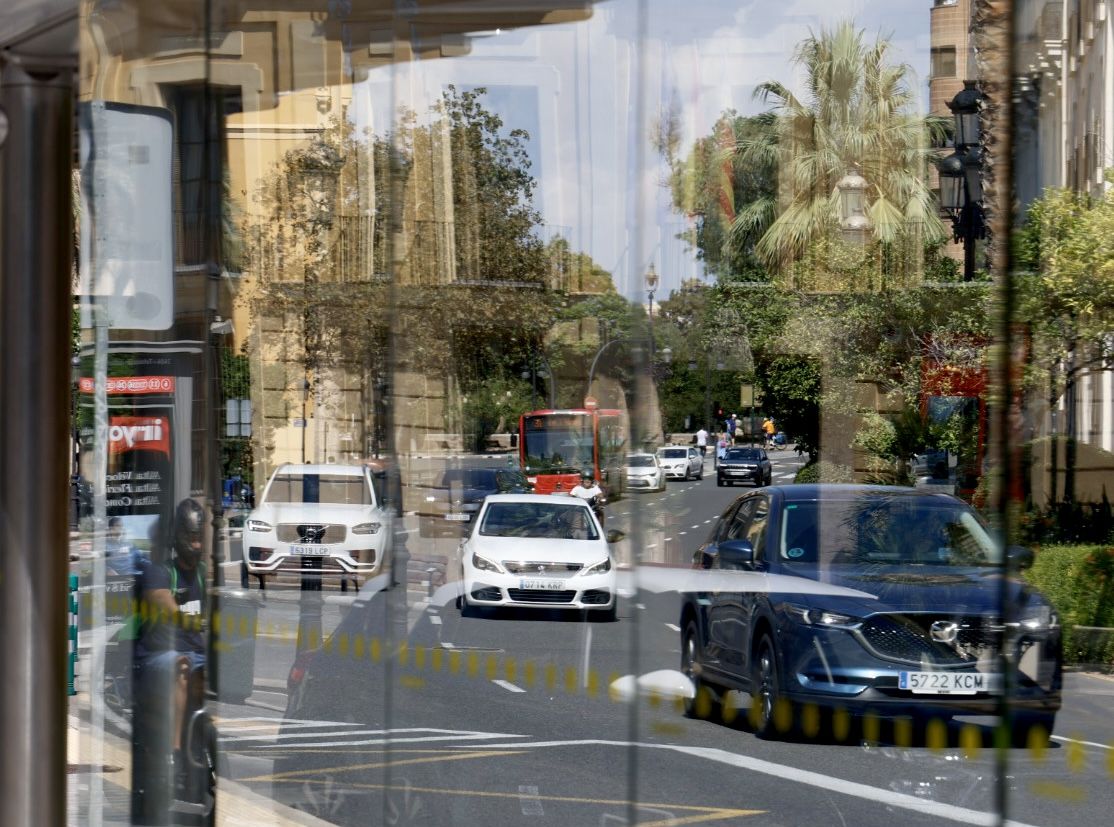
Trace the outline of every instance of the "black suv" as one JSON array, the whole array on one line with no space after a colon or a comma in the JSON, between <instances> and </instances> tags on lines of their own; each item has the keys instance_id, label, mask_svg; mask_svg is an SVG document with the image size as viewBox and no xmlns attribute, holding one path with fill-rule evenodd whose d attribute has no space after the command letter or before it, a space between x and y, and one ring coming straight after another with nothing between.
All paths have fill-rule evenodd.
<instances>
[{"instance_id":1,"label":"black suv","mask_svg":"<svg viewBox=\"0 0 1114 827\"><path fill-rule=\"evenodd\" d=\"M741 482L751 482L757 487L772 484L772 465L765 450L760 448L742 447L727 449L724 456L717 461L717 486L732 485Z\"/></svg>"},{"instance_id":2,"label":"black suv","mask_svg":"<svg viewBox=\"0 0 1114 827\"><path fill-rule=\"evenodd\" d=\"M975 510L954 496L898 487L822 484L771 487L746 494L729 506L693 558L709 591L686 593L681 614L682 669L694 684L695 694L685 705L689 715L706 716L729 688L752 694L751 722L760 738L788 734L803 707L920 720L995 714L1004 683L996 658L1007 632L998 598L1005 593L1013 611L1011 630L1018 672L1011 699L1017 739L1024 745L1033 726L1050 735L1061 700L1062 660L1060 619L1047 599L1015 576L1003 584L1003 551ZM1009 563L1017 569L1032 562L1032 552L1011 546Z\"/></svg>"}]
</instances>

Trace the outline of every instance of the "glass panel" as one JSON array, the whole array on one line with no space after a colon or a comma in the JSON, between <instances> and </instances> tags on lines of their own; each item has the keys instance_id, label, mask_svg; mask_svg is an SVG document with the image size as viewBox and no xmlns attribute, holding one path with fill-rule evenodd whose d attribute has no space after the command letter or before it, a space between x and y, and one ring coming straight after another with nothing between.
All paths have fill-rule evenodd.
<instances>
[{"instance_id":1,"label":"glass panel","mask_svg":"<svg viewBox=\"0 0 1114 827\"><path fill-rule=\"evenodd\" d=\"M1088 18L1097 34L1060 40L1073 4L1014 3L1018 42L1006 44L992 2L796 3L779 8L708 0L488 0L482 3L120 1L82 4L79 306L75 390L79 446L74 566L82 591L73 823L227 823L654 824L843 822L1102 823L1110 788L1111 540L1112 367L1109 190L1098 160L1108 105L1109 19ZM981 89L982 187L953 228L940 208L960 204L935 170L955 127L946 105L968 78Z\"/></svg>"}]
</instances>

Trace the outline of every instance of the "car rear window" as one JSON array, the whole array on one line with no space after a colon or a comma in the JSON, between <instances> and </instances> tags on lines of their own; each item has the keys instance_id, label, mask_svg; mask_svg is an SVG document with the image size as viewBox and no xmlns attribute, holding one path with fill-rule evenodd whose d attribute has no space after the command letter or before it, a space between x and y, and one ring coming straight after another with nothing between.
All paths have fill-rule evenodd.
<instances>
[{"instance_id":1,"label":"car rear window","mask_svg":"<svg viewBox=\"0 0 1114 827\"><path fill-rule=\"evenodd\" d=\"M462 486L472 488L497 490L496 473L494 469L486 468L466 468L464 469L451 469L444 472L439 483L440 487Z\"/></svg>"},{"instance_id":2,"label":"car rear window","mask_svg":"<svg viewBox=\"0 0 1114 827\"><path fill-rule=\"evenodd\" d=\"M653 467L655 463L653 456L637 456L635 457L629 457L627 463L629 467Z\"/></svg>"}]
</instances>

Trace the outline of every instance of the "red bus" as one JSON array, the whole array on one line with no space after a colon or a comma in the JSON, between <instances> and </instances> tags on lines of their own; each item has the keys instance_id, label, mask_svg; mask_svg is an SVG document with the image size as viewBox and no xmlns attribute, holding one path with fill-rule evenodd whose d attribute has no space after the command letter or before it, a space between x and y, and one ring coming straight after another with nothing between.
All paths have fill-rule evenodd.
<instances>
[{"instance_id":1,"label":"red bus","mask_svg":"<svg viewBox=\"0 0 1114 827\"><path fill-rule=\"evenodd\" d=\"M534 410L521 415L519 426L519 452L522 471L534 486L537 493L547 494L562 490L567 491L577 485L584 469L590 469L609 497L621 495L627 438L627 418L624 411L613 409Z\"/></svg>"}]
</instances>

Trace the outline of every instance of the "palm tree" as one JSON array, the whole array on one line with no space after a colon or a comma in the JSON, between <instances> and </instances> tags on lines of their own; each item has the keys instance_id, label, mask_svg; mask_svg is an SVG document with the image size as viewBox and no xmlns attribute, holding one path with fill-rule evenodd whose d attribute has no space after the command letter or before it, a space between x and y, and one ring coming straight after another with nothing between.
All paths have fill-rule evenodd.
<instances>
[{"instance_id":1,"label":"palm tree","mask_svg":"<svg viewBox=\"0 0 1114 827\"><path fill-rule=\"evenodd\" d=\"M889 269L908 269L920 256L922 243L942 240L946 234L928 185L927 166L935 145L947 134L947 118L920 116L913 111L915 98L909 82L910 67L889 62L889 43L880 37L868 44L864 33L847 20L832 29L812 34L797 47L792 62L804 70L806 94L801 100L784 84L772 80L758 85L754 96L773 106L762 118L766 126L734 147L746 163L776 166L779 172L778 194L741 208L733 223L732 231L750 236L761 233L754 252L769 266L781 270L805 256L816 242L835 237L839 223L839 198L836 182L855 165L868 182L868 214L874 226L874 238ZM910 255L894 254L906 249Z\"/></svg>"}]
</instances>

